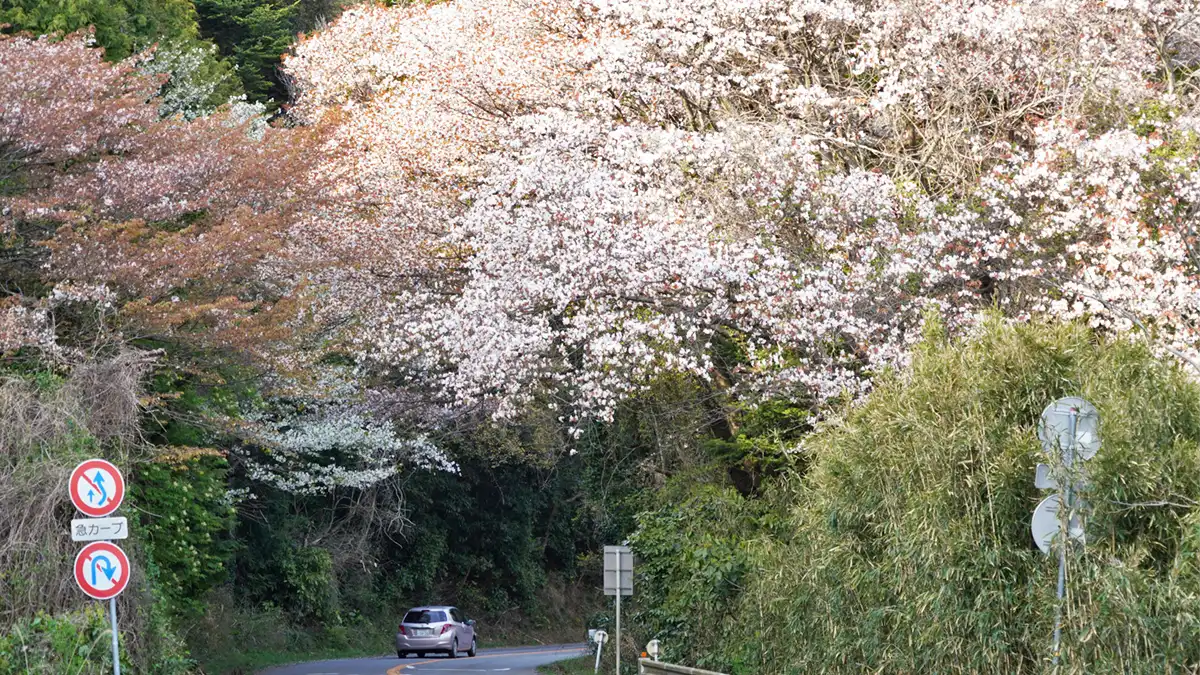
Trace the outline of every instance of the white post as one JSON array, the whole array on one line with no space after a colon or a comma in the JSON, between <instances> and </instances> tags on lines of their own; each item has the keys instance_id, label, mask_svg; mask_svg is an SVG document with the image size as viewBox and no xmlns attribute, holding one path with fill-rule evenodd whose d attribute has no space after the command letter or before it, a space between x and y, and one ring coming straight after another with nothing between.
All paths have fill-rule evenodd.
<instances>
[{"instance_id":1,"label":"white post","mask_svg":"<svg viewBox=\"0 0 1200 675\"><path fill-rule=\"evenodd\" d=\"M1065 494L1060 485L1060 505L1059 564L1057 586L1057 596L1053 653L1053 665L1058 666L1061 647L1062 616L1065 593L1066 554L1069 537L1070 521L1073 498L1073 484L1075 477L1073 469L1074 462L1075 440L1077 429L1077 411L1072 409L1069 414L1069 445L1065 454L1066 462L1066 485Z\"/></svg>"},{"instance_id":2,"label":"white post","mask_svg":"<svg viewBox=\"0 0 1200 675\"><path fill-rule=\"evenodd\" d=\"M119 649L118 638L118 630L116 610L116 597L110 598L110 612L112 639L112 648L114 675L120 675ZM129 573L123 569L122 574Z\"/></svg>"},{"instance_id":3,"label":"white post","mask_svg":"<svg viewBox=\"0 0 1200 675\"><path fill-rule=\"evenodd\" d=\"M598 673L601 659L602 650L604 642L599 640L597 643L596 658L595 662L594 673Z\"/></svg>"},{"instance_id":4,"label":"white post","mask_svg":"<svg viewBox=\"0 0 1200 675\"><path fill-rule=\"evenodd\" d=\"M621 553L619 547L616 551L616 589L615 612L615 628L616 640L615 645L616 675L620 675L620 658L621 628L620 624L621 612L622 580Z\"/></svg>"}]
</instances>

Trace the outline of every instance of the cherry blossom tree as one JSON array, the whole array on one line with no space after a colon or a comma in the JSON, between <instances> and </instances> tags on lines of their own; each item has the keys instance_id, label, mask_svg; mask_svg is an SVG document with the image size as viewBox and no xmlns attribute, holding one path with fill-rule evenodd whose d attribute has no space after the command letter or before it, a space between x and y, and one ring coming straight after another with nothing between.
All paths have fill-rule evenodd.
<instances>
[{"instance_id":1,"label":"cherry blossom tree","mask_svg":"<svg viewBox=\"0 0 1200 675\"><path fill-rule=\"evenodd\" d=\"M1190 2L995 2L707 0L698 4L670 2L469 0L422 7L360 9L304 43L289 62L298 92L293 112L304 121L340 116L339 157L324 167L356 209L317 216L303 234L358 261L328 277L360 303L355 341L364 356L429 377L447 399L510 417L546 396L568 424L611 416L618 401L642 391L661 374L684 372L751 397L785 394L824 399L863 392L878 370L903 365L928 311L942 314L953 327L968 328L994 308L1017 320L1040 316L1085 319L1106 330L1150 336L1164 350L1195 359L1191 117L1197 10ZM745 357L732 383L713 363L714 340L736 341ZM1160 109L1177 118L1148 124L1144 115Z\"/></svg>"},{"instance_id":2,"label":"cherry blossom tree","mask_svg":"<svg viewBox=\"0 0 1200 675\"><path fill-rule=\"evenodd\" d=\"M4 209L0 217L5 249L32 260L27 279L5 273L14 284L0 301L0 353L32 346L51 359L86 361L87 353L71 353L70 343L96 344L64 338L59 325L63 310L82 305L95 308L121 332L110 337L113 343L150 335L198 349L220 348L223 358L255 357L264 390L273 402L288 393L306 405L289 407L276 403L233 419L214 414L238 439L233 454L251 481L300 495L319 495L341 490L371 491L413 468L453 471L457 468L424 434L400 429L352 402L363 396L326 368L312 366L325 352L305 342L325 329L309 311L314 296L308 281L332 260L311 248L303 258L291 240L294 232L320 215L355 210L360 205L321 194L322 183L307 163L322 165L322 124L274 129L262 117L262 107L236 101L211 116L161 116L160 77L146 74L144 55L118 64L105 63L84 35L58 40L0 37L0 145L8 155Z\"/></svg>"},{"instance_id":3,"label":"cherry blossom tree","mask_svg":"<svg viewBox=\"0 0 1200 675\"><path fill-rule=\"evenodd\" d=\"M969 329L986 310L1022 320L1038 317L1087 320L1102 330L1145 337L1165 352L1196 361L1194 72L1200 43L1196 9L1188 0L1009 2L706 0L698 4L655 0L457 0L433 5L360 6L299 44L285 63L294 94L287 129L268 127L243 104L197 120L159 119L158 80L131 63L105 64L78 36L58 43L9 37L0 44L0 136L8 161L3 227L30 242L40 226L52 278L66 296L115 293L124 314L160 331L207 326L207 334L276 356L275 364L301 372L321 349L296 349L301 343L350 350L406 387L428 390L439 405L482 408L503 419L546 404L576 431L585 419L610 419L619 402L678 372L748 399L783 395L820 401L865 392L875 372L903 365L925 317L936 311L954 328ZM51 300L13 295L4 308L6 343L47 343ZM721 344L738 351L733 369L713 357Z\"/></svg>"},{"instance_id":4,"label":"cherry blossom tree","mask_svg":"<svg viewBox=\"0 0 1200 675\"><path fill-rule=\"evenodd\" d=\"M340 490L364 490L373 488L399 474L402 468L407 467L456 472L458 466L425 437L400 438L391 422L374 420L352 413L329 411L324 416L304 415L288 419L252 419L243 423L243 444L237 452L245 466L248 478L286 492L303 495L325 494Z\"/></svg>"},{"instance_id":5,"label":"cherry blossom tree","mask_svg":"<svg viewBox=\"0 0 1200 675\"><path fill-rule=\"evenodd\" d=\"M269 328L283 321L272 309L296 315L298 282L292 277L263 274L263 264L283 248L286 225L317 186L299 158L317 159L320 129L268 129L252 107L236 103L216 114L190 121L175 117L160 120L157 98L162 78L139 71L139 60L107 64L85 34L56 40L6 36L0 39L0 147L4 155L4 203L0 223L14 267L28 267L24 281L11 279L6 320L30 335L21 341L45 344L47 336L31 337L35 326L47 326L51 299L35 289L47 283L77 288L104 288L119 297L123 317L137 333L169 334L179 327L209 326L215 342L267 343L280 332Z\"/></svg>"}]
</instances>

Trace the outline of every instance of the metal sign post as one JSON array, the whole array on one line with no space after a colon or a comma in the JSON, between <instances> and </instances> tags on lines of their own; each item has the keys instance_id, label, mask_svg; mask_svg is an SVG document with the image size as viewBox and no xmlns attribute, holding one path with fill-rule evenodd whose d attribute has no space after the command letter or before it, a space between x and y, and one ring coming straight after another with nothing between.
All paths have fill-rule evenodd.
<instances>
[{"instance_id":1,"label":"metal sign post","mask_svg":"<svg viewBox=\"0 0 1200 675\"><path fill-rule=\"evenodd\" d=\"M1069 397L1054 401L1043 411L1038 429L1038 435L1047 454L1056 461L1054 466L1038 465L1034 484L1040 489L1056 488L1056 492L1042 501L1035 509L1031 525L1034 540L1042 551L1048 555L1053 544L1057 544L1058 562L1055 621L1053 641L1053 664L1058 665L1061 649L1062 618L1066 589L1066 563L1067 549L1071 541L1085 543L1085 534L1080 517L1074 513L1076 493L1086 486L1086 474L1077 460L1089 460L1098 452L1100 445L1098 410L1083 398Z\"/></svg>"},{"instance_id":2,"label":"metal sign post","mask_svg":"<svg viewBox=\"0 0 1200 675\"><path fill-rule=\"evenodd\" d=\"M109 600L112 640L114 675L120 675L118 633L116 615L116 597L128 586L130 566L128 558L121 548L109 542L92 542L83 548L77 556L74 567L74 575L76 582L84 593L96 599Z\"/></svg>"},{"instance_id":3,"label":"metal sign post","mask_svg":"<svg viewBox=\"0 0 1200 675\"><path fill-rule=\"evenodd\" d=\"M616 675L620 675L620 664L621 626L620 622L621 616L621 593L619 589L615 596L615 635L616 633L615 671ZM620 570L621 552L618 548L616 552L617 569Z\"/></svg>"},{"instance_id":4,"label":"metal sign post","mask_svg":"<svg viewBox=\"0 0 1200 675\"><path fill-rule=\"evenodd\" d=\"M68 484L68 491L74 505L86 518L72 520L70 533L73 541L90 541L77 555L74 566L74 579L83 592L93 598L109 601L113 669L114 675L120 675L119 635L116 608L116 597L127 587L130 577L130 562L124 551L111 541L128 538L127 520L123 517L107 517L119 507L124 497L125 483L120 471L111 463L101 459L92 459L81 463L72 471Z\"/></svg>"},{"instance_id":5,"label":"metal sign post","mask_svg":"<svg viewBox=\"0 0 1200 675\"><path fill-rule=\"evenodd\" d=\"M615 642L616 674L620 675L620 657L621 635L620 623L621 607L621 597L624 595L633 596L633 560L632 553L628 546L604 546L604 594L615 596Z\"/></svg>"},{"instance_id":6,"label":"metal sign post","mask_svg":"<svg viewBox=\"0 0 1200 675\"><path fill-rule=\"evenodd\" d=\"M120 675L119 646L119 641L117 627L116 598L114 597L109 600L110 606L110 617L112 628L111 633L112 639L111 643L114 672L114 675Z\"/></svg>"}]
</instances>

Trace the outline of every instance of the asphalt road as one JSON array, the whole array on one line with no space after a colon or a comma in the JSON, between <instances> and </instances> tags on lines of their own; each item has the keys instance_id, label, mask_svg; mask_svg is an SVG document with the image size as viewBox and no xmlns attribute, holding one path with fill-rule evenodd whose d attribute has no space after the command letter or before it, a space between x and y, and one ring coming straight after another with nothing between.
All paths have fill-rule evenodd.
<instances>
[{"instance_id":1,"label":"asphalt road","mask_svg":"<svg viewBox=\"0 0 1200 675\"><path fill-rule=\"evenodd\" d=\"M582 644L480 650L476 658L464 655L457 659L438 656L399 659L394 656L320 661L276 667L261 671L260 675L419 675L423 673L444 673L448 675L467 675L477 673L503 673L507 675L535 675L538 666L583 655L587 652Z\"/></svg>"}]
</instances>

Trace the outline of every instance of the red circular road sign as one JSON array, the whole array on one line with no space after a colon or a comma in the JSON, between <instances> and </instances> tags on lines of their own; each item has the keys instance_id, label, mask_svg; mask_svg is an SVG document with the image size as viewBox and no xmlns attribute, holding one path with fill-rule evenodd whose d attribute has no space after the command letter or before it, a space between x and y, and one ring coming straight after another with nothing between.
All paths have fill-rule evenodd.
<instances>
[{"instance_id":1,"label":"red circular road sign","mask_svg":"<svg viewBox=\"0 0 1200 675\"><path fill-rule=\"evenodd\" d=\"M110 462L100 459L91 459L81 463L73 470L68 485L71 499L77 509L84 514L91 517L104 517L115 511L123 500L125 485L120 471Z\"/></svg>"},{"instance_id":2,"label":"red circular road sign","mask_svg":"<svg viewBox=\"0 0 1200 675\"><path fill-rule=\"evenodd\" d=\"M109 542L92 542L83 548L77 556L74 566L74 576L77 583L84 593L94 598L102 600L113 598L124 590L128 583L130 575L130 566L128 558L121 548Z\"/></svg>"}]
</instances>

